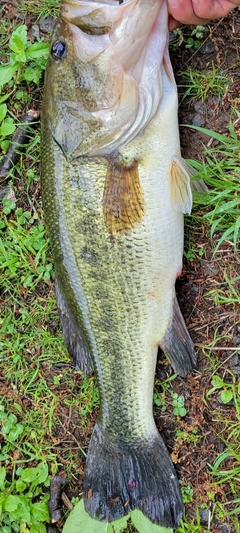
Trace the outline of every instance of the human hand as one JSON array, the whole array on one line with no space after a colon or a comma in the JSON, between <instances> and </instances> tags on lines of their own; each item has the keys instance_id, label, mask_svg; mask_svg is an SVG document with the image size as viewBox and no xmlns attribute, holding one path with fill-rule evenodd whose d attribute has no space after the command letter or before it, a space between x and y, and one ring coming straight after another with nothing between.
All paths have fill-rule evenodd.
<instances>
[{"instance_id":1,"label":"human hand","mask_svg":"<svg viewBox=\"0 0 240 533\"><path fill-rule=\"evenodd\" d=\"M173 30L182 24L186 24L203 25L208 23L212 19L221 18L227 15L231 11L238 6L240 6L240 0L172 0L168 0L169 22L169 30Z\"/></svg>"}]
</instances>

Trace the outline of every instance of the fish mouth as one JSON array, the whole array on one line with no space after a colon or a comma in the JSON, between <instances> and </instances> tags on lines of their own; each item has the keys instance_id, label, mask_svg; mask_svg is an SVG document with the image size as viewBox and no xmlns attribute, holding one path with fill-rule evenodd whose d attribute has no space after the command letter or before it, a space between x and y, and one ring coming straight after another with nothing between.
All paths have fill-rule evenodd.
<instances>
[{"instance_id":1,"label":"fish mouth","mask_svg":"<svg viewBox=\"0 0 240 533\"><path fill-rule=\"evenodd\" d=\"M85 33L92 35L102 35L110 32L115 22L121 18L123 11L133 4L138 2L138 0L88 0L72 0L64 2L62 9L62 19L66 22L76 26Z\"/></svg>"}]
</instances>

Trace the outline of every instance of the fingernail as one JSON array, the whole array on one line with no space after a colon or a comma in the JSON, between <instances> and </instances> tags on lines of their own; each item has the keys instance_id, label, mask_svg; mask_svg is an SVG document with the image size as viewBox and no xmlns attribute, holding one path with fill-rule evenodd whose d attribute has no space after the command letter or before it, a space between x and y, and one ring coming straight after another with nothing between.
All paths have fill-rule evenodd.
<instances>
[{"instance_id":1,"label":"fingernail","mask_svg":"<svg viewBox=\"0 0 240 533\"><path fill-rule=\"evenodd\" d=\"M177 9L175 8L179 7L179 1L177 0L168 0L169 7L172 9Z\"/></svg>"},{"instance_id":2,"label":"fingernail","mask_svg":"<svg viewBox=\"0 0 240 533\"><path fill-rule=\"evenodd\" d=\"M199 0L192 0L192 3L196 5L199 4Z\"/></svg>"}]
</instances>

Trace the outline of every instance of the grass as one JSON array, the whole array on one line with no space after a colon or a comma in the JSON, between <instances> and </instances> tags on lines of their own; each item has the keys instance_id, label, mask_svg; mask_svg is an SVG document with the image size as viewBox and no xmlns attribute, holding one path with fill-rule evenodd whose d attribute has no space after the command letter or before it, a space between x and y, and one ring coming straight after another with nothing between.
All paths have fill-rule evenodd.
<instances>
[{"instance_id":1,"label":"grass","mask_svg":"<svg viewBox=\"0 0 240 533\"><path fill-rule=\"evenodd\" d=\"M202 100L202 103L206 101L207 97L216 97L219 99L223 96L227 89L229 82L229 78L217 69L213 62L211 68L204 72L194 71L191 67L181 73L182 82L179 85L180 94L182 93L182 89L184 90L184 94L183 99L189 97L194 100Z\"/></svg>"},{"instance_id":2,"label":"grass","mask_svg":"<svg viewBox=\"0 0 240 533\"><path fill-rule=\"evenodd\" d=\"M11 171L6 184L14 190L15 196L3 200L1 208L0 233L0 283L2 311L0 321L0 378L2 393L0 409L0 524L2 533L46 533L48 518L46 503L48 499L50 476L63 471L68 477L70 494L78 498L87 446L99 404L98 391L95 378L90 379L72 370L60 330L54 291L54 274L49 242L44 222L39 191L39 131L31 128L31 139L20 161ZM235 326L239 310L239 280L234 253L238 246L240 226L239 145L236 129L239 113L233 111L227 135L205 130L212 144L206 148L202 163L191 161L199 177L203 177L209 188L208 195L196 197L194 213L188 220L188 246L185 253L190 270L202 260L219 265L221 279L202 282L205 288L203 298L213 317L213 325L207 323L208 339L201 343L204 355L203 379L206 383L204 400L198 396L197 379L202 380L200 375L188 380L188 388L192 387L190 400L183 386L183 381L172 376L156 380L154 395L154 412L157 419L175 435L174 448L176 463L181 465L181 457L194 455L196 449L204 448L203 420L198 421L199 411L206 409L212 415L212 439L219 438L223 444L223 450L210 454L211 461L204 471L204 491L196 495L195 473L188 477L183 468L181 486L186 512L177 533L209 533L216 518L219 523L227 523L234 531L239 532L240 430L240 392L236 376L217 356L219 347L229 356L228 347L233 348L230 326L222 328L220 319L230 314ZM4 96L9 115L14 111L20 121L23 108L39 97L35 86L22 77L16 89L11 82L6 83L0 97ZM194 77L194 88L189 89L189 97L206 98L211 91L224 91L227 81L214 73L214 83L206 78L203 87L201 75ZM57 11L59 3L53 0L45 0L40 2L25 2L21 9L35 18ZM3 64L8 56L7 27L11 35L12 27L5 17L1 17ZM202 521L200 510L211 508L210 530ZM135 533L134 525L128 525L128 533ZM33 486L37 471L39 475L38 483ZM229 262L224 264L223 255ZM211 410L212 403L218 407ZM10 141L10 134L4 140ZM39 518L40 510L44 519ZM26 96L21 100L21 92Z\"/></svg>"},{"instance_id":3,"label":"grass","mask_svg":"<svg viewBox=\"0 0 240 533\"><path fill-rule=\"evenodd\" d=\"M53 16L57 16L61 7L61 0L36 0L33 4L32 0L20 0L21 12L27 15L31 14L35 18L40 19L41 17L45 18L51 15Z\"/></svg>"},{"instance_id":4,"label":"grass","mask_svg":"<svg viewBox=\"0 0 240 533\"><path fill-rule=\"evenodd\" d=\"M203 218L211 228L211 237L218 232L222 232L215 247L214 254L225 240L231 240L236 251L239 243L240 231L240 195L239 172L239 140L233 125L240 121L240 114L237 110L233 110L229 126L229 131L228 135L223 135L206 129L192 126L194 129L206 134L210 137L211 141L215 141L215 145L209 148L205 147L205 157L203 162L189 161L195 169L197 173L196 178L201 177L209 187L209 191L207 195L200 195L194 199L198 205L203 205L207 207L206 212L203 216Z\"/></svg>"}]
</instances>

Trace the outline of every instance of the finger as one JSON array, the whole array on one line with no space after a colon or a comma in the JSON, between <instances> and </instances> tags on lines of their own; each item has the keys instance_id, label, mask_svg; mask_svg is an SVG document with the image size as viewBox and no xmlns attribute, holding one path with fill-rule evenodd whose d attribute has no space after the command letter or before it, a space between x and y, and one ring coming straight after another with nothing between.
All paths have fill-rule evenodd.
<instances>
[{"instance_id":1,"label":"finger","mask_svg":"<svg viewBox=\"0 0 240 533\"><path fill-rule=\"evenodd\" d=\"M208 17L210 19L218 19L224 17L232 10L238 5L240 5L240 0L230 0L232 1L226 0L192 0L192 6L195 16L202 18Z\"/></svg>"},{"instance_id":2,"label":"finger","mask_svg":"<svg viewBox=\"0 0 240 533\"><path fill-rule=\"evenodd\" d=\"M199 14L195 12L192 0L168 0L168 4L169 12L172 17L175 21L178 21L178 26L180 23L185 24L203 25L208 23L211 17L210 13L206 9L204 16Z\"/></svg>"},{"instance_id":3,"label":"finger","mask_svg":"<svg viewBox=\"0 0 240 533\"><path fill-rule=\"evenodd\" d=\"M170 15L169 16L168 25L169 31L173 31L174 30L183 24L181 23L175 19Z\"/></svg>"}]
</instances>

